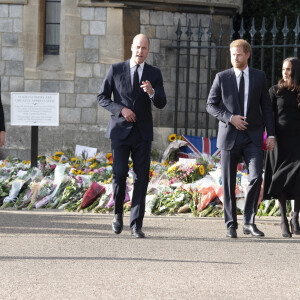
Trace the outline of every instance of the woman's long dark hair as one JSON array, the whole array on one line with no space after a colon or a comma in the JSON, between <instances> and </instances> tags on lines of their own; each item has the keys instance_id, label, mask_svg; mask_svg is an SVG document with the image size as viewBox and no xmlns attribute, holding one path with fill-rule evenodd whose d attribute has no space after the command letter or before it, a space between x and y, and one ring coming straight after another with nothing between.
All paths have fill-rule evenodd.
<instances>
[{"instance_id":1,"label":"woman's long dark hair","mask_svg":"<svg viewBox=\"0 0 300 300\"><path fill-rule=\"evenodd\" d=\"M287 57L283 62L283 64L288 61L292 64L292 72L290 78L286 81L285 82L283 78L279 80L278 85L278 90L277 94L279 94L285 89L291 90L291 91L296 93L297 95L298 107L300 110L300 59L296 57Z\"/></svg>"}]
</instances>

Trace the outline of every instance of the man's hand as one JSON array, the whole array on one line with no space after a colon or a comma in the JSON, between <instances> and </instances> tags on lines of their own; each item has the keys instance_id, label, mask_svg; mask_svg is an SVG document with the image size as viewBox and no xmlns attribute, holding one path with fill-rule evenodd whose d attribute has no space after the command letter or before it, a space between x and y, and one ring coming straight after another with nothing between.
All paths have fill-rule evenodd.
<instances>
[{"instance_id":1,"label":"man's hand","mask_svg":"<svg viewBox=\"0 0 300 300\"><path fill-rule=\"evenodd\" d=\"M130 109L125 107L123 107L121 111L122 116L124 117L127 122L136 122L136 116L134 112Z\"/></svg>"},{"instance_id":2,"label":"man's hand","mask_svg":"<svg viewBox=\"0 0 300 300\"><path fill-rule=\"evenodd\" d=\"M2 147L4 145L5 141L5 131L1 131L0 134L0 147Z\"/></svg>"},{"instance_id":3,"label":"man's hand","mask_svg":"<svg viewBox=\"0 0 300 300\"><path fill-rule=\"evenodd\" d=\"M274 148L275 142L275 138L273 137L267 137L266 140L266 146L267 150L272 151Z\"/></svg>"},{"instance_id":4,"label":"man's hand","mask_svg":"<svg viewBox=\"0 0 300 300\"><path fill-rule=\"evenodd\" d=\"M154 91L151 84L147 79L146 81L142 81L142 85L139 87L143 88L144 92L146 92L150 95L148 96L152 96L154 93Z\"/></svg>"},{"instance_id":5,"label":"man's hand","mask_svg":"<svg viewBox=\"0 0 300 300\"><path fill-rule=\"evenodd\" d=\"M248 122L247 124L246 119L247 118L239 115L233 115L231 119L231 124L234 125L237 130L239 130L243 131L247 129Z\"/></svg>"}]
</instances>

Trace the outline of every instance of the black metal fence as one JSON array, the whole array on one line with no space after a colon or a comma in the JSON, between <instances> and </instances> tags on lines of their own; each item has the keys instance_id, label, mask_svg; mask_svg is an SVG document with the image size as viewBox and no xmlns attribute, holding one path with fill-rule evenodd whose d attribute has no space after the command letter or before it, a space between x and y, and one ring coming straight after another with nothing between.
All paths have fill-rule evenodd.
<instances>
[{"instance_id":1,"label":"black metal fence","mask_svg":"<svg viewBox=\"0 0 300 300\"><path fill-rule=\"evenodd\" d=\"M229 24L223 27L221 19L217 29L213 30L212 19L207 27L201 25L201 19L197 28L192 28L190 19L187 25L185 35L183 35L181 21L179 20L176 33L177 35L176 45L169 48L176 49L176 68L175 101L174 132L184 131L184 134L189 134L188 130L197 136L200 130L207 137L216 133L217 124L216 120L211 118L206 112L205 107L212 81L216 73L227 68L231 67L229 49L229 44L234 40L238 38L245 38L251 45L251 54L249 64L251 66L265 71L269 86L274 84L281 78L281 68L282 60L289 56L298 56L300 45L298 42L300 30L299 15L295 25L288 24L286 16L282 30L277 29L276 19L274 16L272 28L268 31L265 24L265 18L262 19L260 31L255 29L255 21L253 18L251 29L245 30L243 18L239 31L234 31L232 19ZM193 30L196 31L193 36Z\"/></svg>"}]
</instances>

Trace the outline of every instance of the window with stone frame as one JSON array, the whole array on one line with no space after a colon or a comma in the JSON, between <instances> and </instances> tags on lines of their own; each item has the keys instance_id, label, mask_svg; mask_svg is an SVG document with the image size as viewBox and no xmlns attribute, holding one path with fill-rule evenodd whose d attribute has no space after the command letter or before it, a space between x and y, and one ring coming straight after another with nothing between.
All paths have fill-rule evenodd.
<instances>
[{"instance_id":1,"label":"window with stone frame","mask_svg":"<svg viewBox=\"0 0 300 300\"><path fill-rule=\"evenodd\" d=\"M44 50L44 54L47 55L59 55L60 35L61 1L59 0L46 0L45 3L45 21Z\"/></svg>"}]
</instances>

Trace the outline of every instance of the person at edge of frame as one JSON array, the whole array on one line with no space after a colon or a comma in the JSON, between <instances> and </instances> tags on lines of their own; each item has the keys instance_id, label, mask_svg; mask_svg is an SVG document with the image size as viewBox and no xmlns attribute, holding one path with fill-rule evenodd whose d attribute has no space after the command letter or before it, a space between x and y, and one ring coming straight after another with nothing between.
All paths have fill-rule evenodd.
<instances>
[{"instance_id":1,"label":"person at edge of frame","mask_svg":"<svg viewBox=\"0 0 300 300\"><path fill-rule=\"evenodd\" d=\"M0 147L2 147L4 145L5 141L5 125L4 112L1 99L1 81L0 84Z\"/></svg>"}]
</instances>

